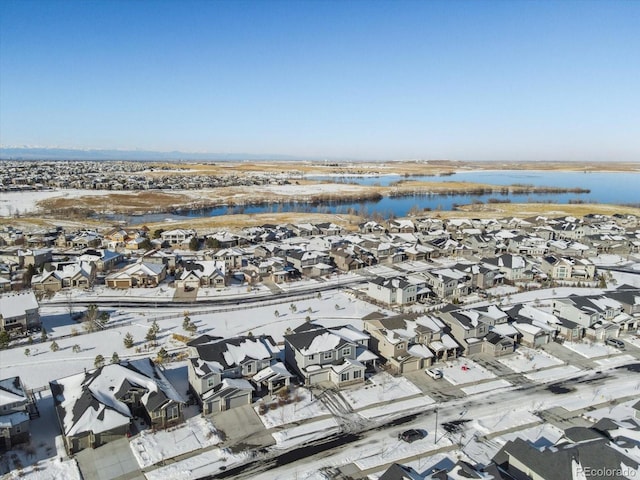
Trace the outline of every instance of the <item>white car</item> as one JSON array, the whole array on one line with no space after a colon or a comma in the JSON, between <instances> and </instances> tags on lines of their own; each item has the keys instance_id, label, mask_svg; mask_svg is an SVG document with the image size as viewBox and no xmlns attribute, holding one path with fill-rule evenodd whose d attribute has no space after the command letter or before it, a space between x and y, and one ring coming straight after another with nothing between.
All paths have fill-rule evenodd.
<instances>
[{"instance_id":1,"label":"white car","mask_svg":"<svg viewBox=\"0 0 640 480\"><path fill-rule=\"evenodd\" d=\"M425 370L425 373L434 379L439 379L443 378L443 373L440 369L436 368L430 368Z\"/></svg>"}]
</instances>

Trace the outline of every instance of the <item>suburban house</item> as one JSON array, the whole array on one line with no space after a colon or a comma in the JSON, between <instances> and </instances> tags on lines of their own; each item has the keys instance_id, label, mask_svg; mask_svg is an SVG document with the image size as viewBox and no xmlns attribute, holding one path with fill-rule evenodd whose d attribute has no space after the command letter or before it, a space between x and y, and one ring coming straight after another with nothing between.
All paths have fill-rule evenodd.
<instances>
[{"instance_id":1,"label":"suburban house","mask_svg":"<svg viewBox=\"0 0 640 480\"><path fill-rule=\"evenodd\" d=\"M519 479L562 480L580 478L589 478L583 474L575 474L575 472L617 472L624 471L625 466L629 472L637 472L639 465L633 456L625 454L630 450L616 444L607 438L594 431L591 435L586 436L586 440L574 442L564 441L558 444L540 448L521 438L508 441L493 458L494 463L511 478ZM626 475L612 474L610 478L631 478ZM596 474L595 478L606 478ZM638 446L634 443L634 449Z\"/></svg>"},{"instance_id":2,"label":"suburban house","mask_svg":"<svg viewBox=\"0 0 640 480\"><path fill-rule=\"evenodd\" d=\"M39 329L41 325L38 302L33 291L29 290L20 292L4 294L0 295L0 329L4 330L10 333L23 333L30 329Z\"/></svg>"},{"instance_id":3,"label":"suburban house","mask_svg":"<svg viewBox=\"0 0 640 480\"><path fill-rule=\"evenodd\" d=\"M588 281L594 279L596 272L595 265L587 259L566 257L555 255L548 255L540 258L540 270L552 279L561 281L565 280L574 281Z\"/></svg>"},{"instance_id":4,"label":"suburban house","mask_svg":"<svg viewBox=\"0 0 640 480\"><path fill-rule=\"evenodd\" d=\"M225 263L221 261L188 261L183 263L182 267L182 271L179 276L175 281L176 288L197 288L200 286L208 286L220 288L226 286Z\"/></svg>"},{"instance_id":5,"label":"suburban house","mask_svg":"<svg viewBox=\"0 0 640 480\"><path fill-rule=\"evenodd\" d=\"M365 331L371 335L370 345L372 350L377 354L386 359L391 370L398 373L402 373L419 370L430 366L438 354L437 360L443 360L456 357L459 346L450 336L443 332L445 325L437 318L428 316L408 315L401 315L385 317L375 312L363 318ZM449 347L442 350L441 345L446 346L445 342Z\"/></svg>"},{"instance_id":6,"label":"suburban house","mask_svg":"<svg viewBox=\"0 0 640 480\"><path fill-rule=\"evenodd\" d=\"M285 364L300 376L305 385L312 385L324 382L331 382L339 387L364 382L365 364L358 360L358 350L362 345L340 335L333 330L313 325L303 325L301 329L291 334L284 336L285 342Z\"/></svg>"},{"instance_id":7,"label":"suburban house","mask_svg":"<svg viewBox=\"0 0 640 480\"><path fill-rule=\"evenodd\" d=\"M30 435L30 427L29 401L19 376L0 380L0 451L10 449L16 444L28 442Z\"/></svg>"},{"instance_id":8,"label":"suburban house","mask_svg":"<svg viewBox=\"0 0 640 480\"><path fill-rule=\"evenodd\" d=\"M194 237L197 235L195 230L177 229L166 231L161 233L161 238L163 243L166 243L172 246L186 244Z\"/></svg>"},{"instance_id":9,"label":"suburban house","mask_svg":"<svg viewBox=\"0 0 640 480\"><path fill-rule=\"evenodd\" d=\"M51 264L51 269L45 268L41 274L33 276L31 282L32 289L35 291L44 291L57 292L64 288L89 288L93 285L95 278L96 268L94 263L86 262L78 263L57 263Z\"/></svg>"},{"instance_id":10,"label":"suburban house","mask_svg":"<svg viewBox=\"0 0 640 480\"><path fill-rule=\"evenodd\" d=\"M558 329L561 322L556 316L530 305L517 305L506 311L511 320L511 324L520 334L520 343L531 348L538 348L548 343L553 340L558 332Z\"/></svg>"},{"instance_id":11,"label":"suburban house","mask_svg":"<svg viewBox=\"0 0 640 480\"><path fill-rule=\"evenodd\" d=\"M438 297L444 299L457 299L469 293L469 280L472 277L465 272L459 270L455 270L451 268L439 269L424 272L427 283Z\"/></svg>"},{"instance_id":12,"label":"suburban house","mask_svg":"<svg viewBox=\"0 0 640 480\"><path fill-rule=\"evenodd\" d=\"M390 305L403 305L413 303L417 300L417 286L409 281L404 277L398 277L389 278L378 277L368 281L366 290L366 294L370 297L383 303Z\"/></svg>"},{"instance_id":13,"label":"suburban house","mask_svg":"<svg viewBox=\"0 0 640 480\"><path fill-rule=\"evenodd\" d=\"M527 264L525 258L519 255L505 254L497 257L489 257L483 258L482 262L485 263L497 266L504 275L506 280L513 281L518 281L531 280L533 277L533 273Z\"/></svg>"},{"instance_id":14,"label":"suburban house","mask_svg":"<svg viewBox=\"0 0 640 480\"><path fill-rule=\"evenodd\" d=\"M105 279L106 285L111 288L116 288L125 289L135 287L157 287L166 277L166 266L161 263L154 263L139 261L126 267L119 271L107 275Z\"/></svg>"},{"instance_id":15,"label":"suburban house","mask_svg":"<svg viewBox=\"0 0 640 480\"><path fill-rule=\"evenodd\" d=\"M226 267L226 271L232 271L241 269L243 265L243 253L241 249L237 248L226 248L216 251L212 256L213 260L219 261L224 263Z\"/></svg>"},{"instance_id":16,"label":"suburban house","mask_svg":"<svg viewBox=\"0 0 640 480\"><path fill-rule=\"evenodd\" d=\"M187 343L189 349L188 376L190 388L195 394L203 410L203 414L208 415L239 406L251 404L254 388L248 380L274 363L279 350L272 338L268 336L252 337L246 336L224 339L207 335L203 335Z\"/></svg>"},{"instance_id":17,"label":"suburban house","mask_svg":"<svg viewBox=\"0 0 640 480\"><path fill-rule=\"evenodd\" d=\"M164 428L182 422L183 418L182 410L185 402L161 371L150 359L146 358L107 365L92 371L77 374L50 382L51 389L58 423L62 433L66 449L71 454L86 448L93 448L128 435L133 417L141 417L154 428Z\"/></svg>"}]
</instances>

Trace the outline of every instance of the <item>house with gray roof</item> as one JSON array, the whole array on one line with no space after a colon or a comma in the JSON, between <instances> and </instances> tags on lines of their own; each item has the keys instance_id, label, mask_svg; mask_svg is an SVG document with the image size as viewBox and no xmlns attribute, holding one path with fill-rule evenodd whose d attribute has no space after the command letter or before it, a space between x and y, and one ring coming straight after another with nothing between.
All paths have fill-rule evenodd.
<instances>
[{"instance_id":1,"label":"house with gray roof","mask_svg":"<svg viewBox=\"0 0 640 480\"><path fill-rule=\"evenodd\" d=\"M311 324L304 325L295 332L284 336L285 344L285 362L288 368L292 369L303 381L306 386L326 382L330 382L340 387L352 384L364 382L365 371L366 367L365 362L375 358L367 349L363 349L363 341L353 340L353 332L342 333L338 330L321 327Z\"/></svg>"},{"instance_id":2,"label":"house with gray roof","mask_svg":"<svg viewBox=\"0 0 640 480\"><path fill-rule=\"evenodd\" d=\"M203 335L187 343L189 348L188 377L191 391L195 393L205 415L212 414L239 406L250 404L253 397L254 387L249 381L253 376L276 363L276 358L280 350L270 336L262 336L256 337L244 336L227 339L207 335Z\"/></svg>"},{"instance_id":3,"label":"house with gray roof","mask_svg":"<svg viewBox=\"0 0 640 480\"><path fill-rule=\"evenodd\" d=\"M183 409L185 401L156 365L150 359L146 358L107 365L91 371L80 373L50 382L51 390L57 419L67 451L71 454L86 448L94 448L114 440L125 437L131 433L131 425L135 417L141 417L154 428L165 428L183 421Z\"/></svg>"}]
</instances>

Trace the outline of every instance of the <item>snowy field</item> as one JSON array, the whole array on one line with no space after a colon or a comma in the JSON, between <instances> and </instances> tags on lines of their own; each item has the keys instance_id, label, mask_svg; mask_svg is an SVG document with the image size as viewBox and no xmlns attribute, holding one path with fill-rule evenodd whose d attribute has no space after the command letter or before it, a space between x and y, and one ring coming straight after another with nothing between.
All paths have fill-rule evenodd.
<instances>
[{"instance_id":1,"label":"snowy field","mask_svg":"<svg viewBox=\"0 0 640 480\"><path fill-rule=\"evenodd\" d=\"M355 411L369 406L378 403L390 401L396 401L403 398L420 394L421 390L404 377L395 377L385 372L381 372L371 377L368 383L357 388L344 389L341 393L344 398Z\"/></svg>"},{"instance_id":2,"label":"snowy field","mask_svg":"<svg viewBox=\"0 0 640 480\"><path fill-rule=\"evenodd\" d=\"M114 352L122 359L153 357L162 346L171 353L186 349L185 344L173 338L173 334L191 337L182 327L185 308L160 310L134 309L126 312L120 309L110 309L115 327L95 333L85 334L80 323L70 319L68 308L44 305L41 312L43 325L51 337L42 343L39 336L35 336L33 344L0 351L0 379L20 375L29 389L47 385L49 381L71 375L86 369L93 369L96 356L101 355L109 362ZM199 330L196 335L205 333L228 338L249 333L271 335L276 342L282 342L286 328L295 328L303 324L308 316L313 320L323 318L322 325L335 326L349 324L362 329L361 318L378 308L339 292L331 292L305 301L293 302L296 307L294 313L291 302L255 308L240 308L225 312L213 310L206 313L191 308L188 314ZM145 341L146 334L155 318L160 329L155 347ZM134 348L124 348L123 340L127 332L134 337ZM55 351L50 350L54 339L59 349ZM85 309L76 308L74 313ZM277 309L278 316L273 315ZM141 289L151 291L157 289Z\"/></svg>"},{"instance_id":3,"label":"snowy field","mask_svg":"<svg viewBox=\"0 0 640 480\"><path fill-rule=\"evenodd\" d=\"M528 379L540 383L547 383L556 381L574 376L578 372L582 370L574 365L566 365L529 373L524 375Z\"/></svg>"},{"instance_id":4,"label":"snowy field","mask_svg":"<svg viewBox=\"0 0 640 480\"><path fill-rule=\"evenodd\" d=\"M184 424L168 429L159 431L154 433L148 430L142 431L139 436L131 440L130 445L132 451L141 468L145 468L164 460L168 459L203 448L215 445L221 442L216 430L210 421L198 416L187 420Z\"/></svg>"},{"instance_id":5,"label":"snowy field","mask_svg":"<svg viewBox=\"0 0 640 480\"><path fill-rule=\"evenodd\" d=\"M598 343L586 341L581 342L565 342L561 345L566 348L573 351L586 358L591 358L604 357L610 355L619 354L620 350L602 343Z\"/></svg>"},{"instance_id":6,"label":"snowy field","mask_svg":"<svg viewBox=\"0 0 640 480\"><path fill-rule=\"evenodd\" d=\"M453 385L463 385L489 379L495 379L496 376L483 367L469 359L465 358L459 358L447 361L443 366L438 366L443 373L443 377Z\"/></svg>"},{"instance_id":7,"label":"snowy field","mask_svg":"<svg viewBox=\"0 0 640 480\"><path fill-rule=\"evenodd\" d=\"M298 398L299 400L289 404L279 405L274 410L268 409L264 415L259 415L259 408L256 404L254 408L259 417L267 429L326 415L330 415L329 411L320 400L312 396L311 392L304 388L299 388L293 392L293 396Z\"/></svg>"},{"instance_id":8,"label":"snowy field","mask_svg":"<svg viewBox=\"0 0 640 480\"><path fill-rule=\"evenodd\" d=\"M529 372L563 364L562 361L541 350L537 350L524 347L519 347L514 354L507 357L498 359L499 362L516 372Z\"/></svg>"}]
</instances>

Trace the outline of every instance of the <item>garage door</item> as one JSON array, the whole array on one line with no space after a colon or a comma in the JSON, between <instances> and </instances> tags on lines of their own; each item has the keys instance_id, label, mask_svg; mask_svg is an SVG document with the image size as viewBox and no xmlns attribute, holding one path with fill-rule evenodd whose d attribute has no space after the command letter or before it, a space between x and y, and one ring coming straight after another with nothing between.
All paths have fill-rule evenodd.
<instances>
[{"instance_id":1,"label":"garage door","mask_svg":"<svg viewBox=\"0 0 640 480\"><path fill-rule=\"evenodd\" d=\"M219 412L219 404L218 400L213 402L207 402L206 405L206 414L211 414Z\"/></svg>"},{"instance_id":2,"label":"garage door","mask_svg":"<svg viewBox=\"0 0 640 480\"><path fill-rule=\"evenodd\" d=\"M245 405L249 404L248 403L247 397L243 395L243 396L234 397L227 399L227 409L232 408L239 407Z\"/></svg>"}]
</instances>

